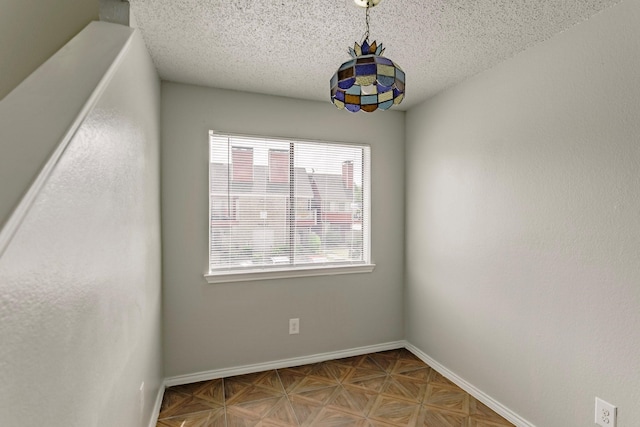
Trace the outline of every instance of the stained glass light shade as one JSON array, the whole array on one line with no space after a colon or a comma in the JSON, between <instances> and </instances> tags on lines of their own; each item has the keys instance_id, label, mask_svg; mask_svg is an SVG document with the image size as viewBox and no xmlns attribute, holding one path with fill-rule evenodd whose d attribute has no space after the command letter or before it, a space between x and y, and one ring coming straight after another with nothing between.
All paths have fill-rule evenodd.
<instances>
[{"instance_id":1,"label":"stained glass light shade","mask_svg":"<svg viewBox=\"0 0 640 427\"><path fill-rule=\"evenodd\" d=\"M366 40L361 45L355 43L353 48L348 49L352 59L342 64L331 79L331 100L337 108L355 112L359 111L372 112L378 109L385 110L402 102L405 91L405 74L401 68L391 60L380 55L384 52L383 44L370 43Z\"/></svg>"}]
</instances>

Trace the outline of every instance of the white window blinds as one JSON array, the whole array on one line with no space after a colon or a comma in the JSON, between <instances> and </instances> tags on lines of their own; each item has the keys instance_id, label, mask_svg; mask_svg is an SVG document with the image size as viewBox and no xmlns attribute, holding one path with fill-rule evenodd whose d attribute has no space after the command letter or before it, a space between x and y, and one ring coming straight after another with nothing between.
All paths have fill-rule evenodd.
<instances>
[{"instance_id":1,"label":"white window blinds","mask_svg":"<svg viewBox=\"0 0 640 427\"><path fill-rule=\"evenodd\" d=\"M210 134L210 274L252 270L289 269L309 267L356 265L369 263L369 147L364 145L304 141L238 136L212 132Z\"/></svg>"}]
</instances>

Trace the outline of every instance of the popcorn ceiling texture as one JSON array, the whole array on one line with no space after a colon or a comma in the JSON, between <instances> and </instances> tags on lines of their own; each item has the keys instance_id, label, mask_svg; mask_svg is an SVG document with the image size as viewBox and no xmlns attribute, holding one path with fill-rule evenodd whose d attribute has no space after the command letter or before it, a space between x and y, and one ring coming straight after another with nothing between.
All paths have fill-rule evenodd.
<instances>
[{"instance_id":1,"label":"popcorn ceiling texture","mask_svg":"<svg viewBox=\"0 0 640 427\"><path fill-rule=\"evenodd\" d=\"M365 29L365 13L351 0L217 0L130 0L132 12L162 79L178 82L313 100L329 100L329 79L341 63L349 59L347 48L362 39ZM401 66L407 74L408 88L406 99L399 107L406 109L440 91L492 66L513 55L566 29L615 4L621 0L428 0L385 0L371 10L371 40L385 43L386 55Z\"/></svg>"}]
</instances>

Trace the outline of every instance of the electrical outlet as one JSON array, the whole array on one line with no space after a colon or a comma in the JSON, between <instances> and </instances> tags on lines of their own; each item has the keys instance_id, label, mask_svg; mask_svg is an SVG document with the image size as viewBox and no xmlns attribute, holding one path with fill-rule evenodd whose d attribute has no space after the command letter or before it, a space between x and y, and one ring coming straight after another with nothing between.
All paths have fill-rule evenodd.
<instances>
[{"instance_id":1,"label":"electrical outlet","mask_svg":"<svg viewBox=\"0 0 640 427\"><path fill-rule=\"evenodd\" d=\"M596 397L595 414L595 423L602 427L616 427L617 409L615 406L601 399Z\"/></svg>"},{"instance_id":2,"label":"electrical outlet","mask_svg":"<svg viewBox=\"0 0 640 427\"><path fill-rule=\"evenodd\" d=\"M292 318L290 319L289 320L289 334L299 334L299 318Z\"/></svg>"}]
</instances>

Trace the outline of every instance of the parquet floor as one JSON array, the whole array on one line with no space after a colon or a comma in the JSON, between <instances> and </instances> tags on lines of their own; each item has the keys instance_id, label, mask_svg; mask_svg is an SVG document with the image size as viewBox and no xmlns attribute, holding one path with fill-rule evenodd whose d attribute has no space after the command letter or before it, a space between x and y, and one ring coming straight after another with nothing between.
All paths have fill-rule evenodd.
<instances>
[{"instance_id":1,"label":"parquet floor","mask_svg":"<svg viewBox=\"0 0 640 427\"><path fill-rule=\"evenodd\" d=\"M404 348L291 368L269 371L166 388L157 427L271 427L308 426L381 427L404 426L453 427L503 427L512 425L434 370Z\"/></svg>"}]
</instances>

